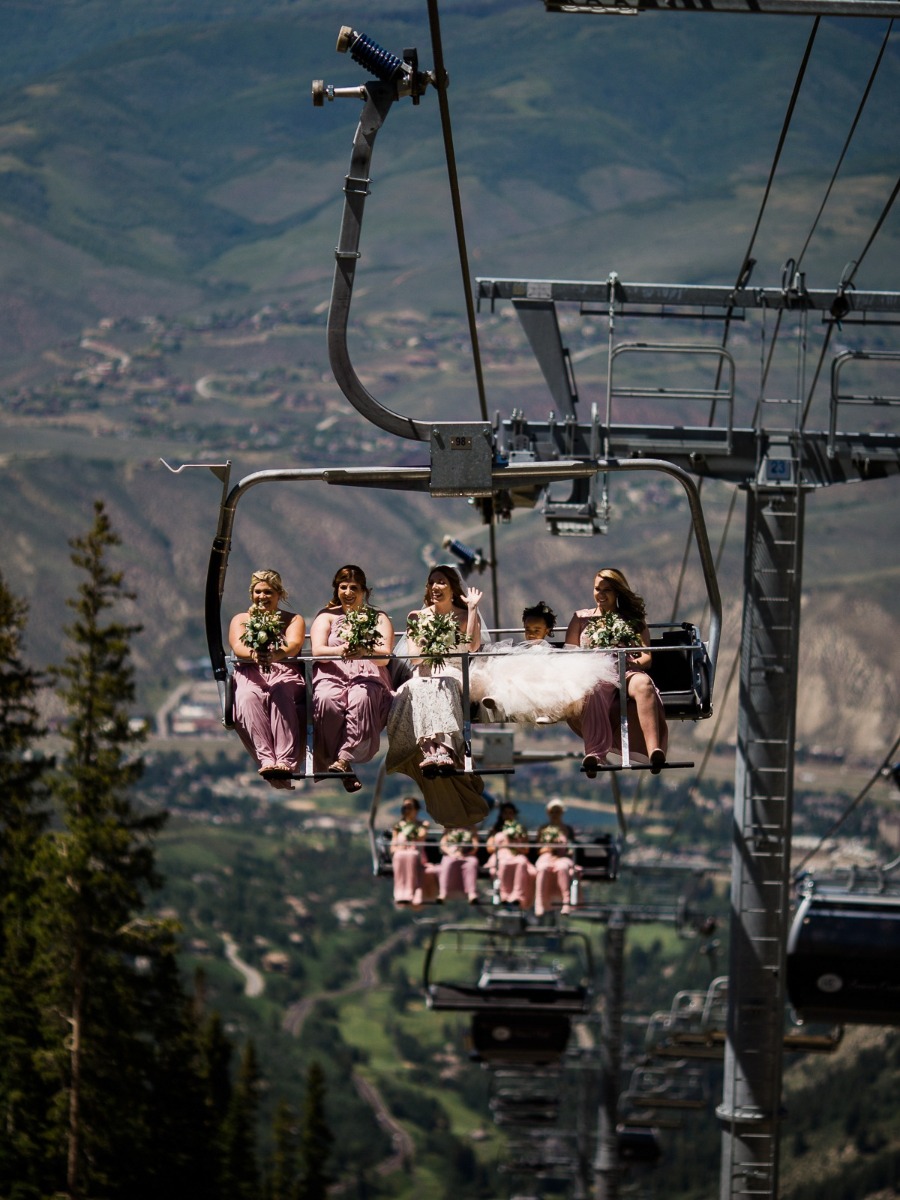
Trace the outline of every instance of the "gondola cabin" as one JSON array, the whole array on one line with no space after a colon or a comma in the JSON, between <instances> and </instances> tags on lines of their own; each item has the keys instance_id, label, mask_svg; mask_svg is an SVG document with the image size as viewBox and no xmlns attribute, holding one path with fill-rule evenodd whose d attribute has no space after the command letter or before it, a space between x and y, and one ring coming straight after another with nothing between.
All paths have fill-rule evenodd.
<instances>
[{"instance_id":1,"label":"gondola cabin","mask_svg":"<svg viewBox=\"0 0 900 1200\"><path fill-rule=\"evenodd\" d=\"M791 1005L802 1019L857 1024L900 1025L900 895L857 894L835 891L805 894L795 916L787 943L787 990Z\"/></svg>"}]
</instances>

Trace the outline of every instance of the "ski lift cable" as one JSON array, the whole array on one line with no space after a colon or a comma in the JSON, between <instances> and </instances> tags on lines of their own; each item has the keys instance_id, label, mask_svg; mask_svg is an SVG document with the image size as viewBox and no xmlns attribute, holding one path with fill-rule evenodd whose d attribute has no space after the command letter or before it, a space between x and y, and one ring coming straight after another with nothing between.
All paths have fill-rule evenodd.
<instances>
[{"instance_id":1,"label":"ski lift cable","mask_svg":"<svg viewBox=\"0 0 900 1200\"><path fill-rule=\"evenodd\" d=\"M746 282L753 265L752 252L766 207L806 70L812 51L821 18L816 16L794 84L760 206L751 236L735 281L735 291ZM673 609L673 619L678 605L689 555L691 535L689 531L675 594ZM730 326L731 308L726 313L722 345L727 341ZM718 388L722 367L721 361L717 368L716 385ZM714 408L709 416L711 422Z\"/></svg>"},{"instance_id":2,"label":"ski lift cable","mask_svg":"<svg viewBox=\"0 0 900 1200\"><path fill-rule=\"evenodd\" d=\"M893 21L892 17L889 22L880 48L858 107L821 203L797 260L798 270L823 213L866 104L891 36Z\"/></svg>"},{"instance_id":3,"label":"ski lift cable","mask_svg":"<svg viewBox=\"0 0 900 1200\"><path fill-rule=\"evenodd\" d=\"M795 270L799 268L823 213L867 101L890 37L893 19L891 19L859 104L820 206L795 264ZM766 381L768 377L781 327L784 310L780 309L777 314L768 354L762 377L760 397L763 393ZM821 369L833 327L829 326L813 383L800 422L800 430L804 428L810 404ZM760 412L760 399L758 399L753 418L754 425Z\"/></svg>"},{"instance_id":4,"label":"ski lift cable","mask_svg":"<svg viewBox=\"0 0 900 1200\"><path fill-rule=\"evenodd\" d=\"M487 421L488 415L474 303L461 205L459 186L447 93L448 79L444 64L441 31L437 0L428 0L428 9L436 90L438 94L440 116L458 250L465 298L466 312L473 357L477 392L482 420Z\"/></svg>"},{"instance_id":5,"label":"ski lift cable","mask_svg":"<svg viewBox=\"0 0 900 1200\"><path fill-rule=\"evenodd\" d=\"M819 841L804 857L794 870L793 875L796 880L806 864L822 847L826 840L834 834L862 801L877 780L882 777L885 770L891 763L900 744L900 735L898 735L891 748L874 773L856 797L842 814L822 836Z\"/></svg>"},{"instance_id":6,"label":"ski lift cable","mask_svg":"<svg viewBox=\"0 0 900 1200\"><path fill-rule=\"evenodd\" d=\"M437 0L428 0L428 10L435 84L438 100L451 200L464 293L466 312L481 420L488 420L487 403L467 248L447 91L448 78L444 60L441 29ZM501 622L494 522L492 517L489 529L492 590L492 604L495 623L499 626Z\"/></svg>"},{"instance_id":7,"label":"ski lift cable","mask_svg":"<svg viewBox=\"0 0 900 1200\"><path fill-rule=\"evenodd\" d=\"M886 219L900 191L900 177L898 177L893 189L858 259L853 260L852 269L848 275L846 267L839 288L839 293L843 293L852 283L853 278ZM800 430L804 428L831 336L839 320L835 319L829 323L823 343L812 384L808 392L800 423Z\"/></svg>"},{"instance_id":8,"label":"ski lift cable","mask_svg":"<svg viewBox=\"0 0 900 1200\"><path fill-rule=\"evenodd\" d=\"M845 276L841 281L841 288L844 289L851 285L854 277L875 239L891 209L900 191L900 178L899 176L890 195L859 258L853 261L853 268L847 276L845 268Z\"/></svg>"},{"instance_id":9,"label":"ski lift cable","mask_svg":"<svg viewBox=\"0 0 900 1200\"><path fill-rule=\"evenodd\" d=\"M765 210L805 73L817 33L819 21L818 15L814 22L807 45L795 82L783 123L782 129L770 169L769 175L755 225L735 285L735 289L745 284L754 263L752 252ZM779 312L762 381L764 389L781 325L781 312ZM826 194L826 201L861 112L861 105ZM723 347L727 339L730 327L730 309L726 316ZM759 400L752 419L755 424L759 414ZM811 231L801 253L801 258L808 245ZM873 82L871 77L866 92L867 96ZM817 223L822 210L821 209L813 226ZM718 371L722 369L720 363Z\"/></svg>"},{"instance_id":10,"label":"ski lift cable","mask_svg":"<svg viewBox=\"0 0 900 1200\"><path fill-rule=\"evenodd\" d=\"M810 58L820 22L820 16L816 15L803 57L796 77L772 163L758 214L742 264L738 280L745 274L766 207L782 152Z\"/></svg>"}]
</instances>

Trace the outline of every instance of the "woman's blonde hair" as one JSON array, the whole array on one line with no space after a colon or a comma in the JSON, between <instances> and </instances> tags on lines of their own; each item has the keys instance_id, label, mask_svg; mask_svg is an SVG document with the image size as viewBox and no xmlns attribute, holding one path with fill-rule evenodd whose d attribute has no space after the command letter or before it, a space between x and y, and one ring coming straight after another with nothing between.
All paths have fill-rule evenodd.
<instances>
[{"instance_id":1,"label":"woman's blonde hair","mask_svg":"<svg viewBox=\"0 0 900 1200\"><path fill-rule=\"evenodd\" d=\"M615 568L602 568L596 572L594 579L602 577L612 584L616 594L616 609L624 619L637 625L638 632L646 626L646 606L643 597L632 590L623 572Z\"/></svg>"},{"instance_id":2,"label":"woman's blonde hair","mask_svg":"<svg viewBox=\"0 0 900 1200\"><path fill-rule=\"evenodd\" d=\"M284 586L279 572L269 569L261 569L252 573L250 581L249 589L251 600L254 586L257 582L268 583L279 595L280 599L284 600L288 599L288 594Z\"/></svg>"}]
</instances>

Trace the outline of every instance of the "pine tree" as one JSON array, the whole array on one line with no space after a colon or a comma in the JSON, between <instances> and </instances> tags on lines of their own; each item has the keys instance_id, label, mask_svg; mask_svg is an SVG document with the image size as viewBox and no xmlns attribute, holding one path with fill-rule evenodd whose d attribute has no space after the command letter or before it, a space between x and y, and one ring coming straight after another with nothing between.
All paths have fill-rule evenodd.
<instances>
[{"instance_id":1,"label":"pine tree","mask_svg":"<svg viewBox=\"0 0 900 1200\"><path fill-rule=\"evenodd\" d=\"M260 1175L256 1150L256 1140L260 1077L257 1057L254 1043L250 1040L245 1045L226 1117L222 1127L221 1142L222 1148L220 1186L221 1194L232 1200L257 1200L260 1186Z\"/></svg>"},{"instance_id":2,"label":"pine tree","mask_svg":"<svg viewBox=\"0 0 900 1200\"><path fill-rule=\"evenodd\" d=\"M43 1077L54 1089L45 1132L45 1189L78 1200L87 1194L134 1199L160 1194L160 1188L190 1166L189 1149L178 1133L185 1123L202 1125L204 1102L196 1022L177 975L174 930L143 915L147 892L157 884L152 837L165 818L138 812L127 795L143 769L135 750L143 735L130 724L129 708L135 696L129 643L140 627L117 620L109 611L131 597L106 559L118 542L102 503L97 502L90 532L72 542L72 561L85 575L71 606L76 616L67 630L72 650L55 673L68 713L62 769L52 780L63 828L45 837L37 860L43 888L34 924L43 1045L35 1057Z\"/></svg>"},{"instance_id":3,"label":"pine tree","mask_svg":"<svg viewBox=\"0 0 900 1200\"><path fill-rule=\"evenodd\" d=\"M38 842L47 820L44 775L47 763L35 748L44 733L36 707L37 676L22 660L21 647L28 607L12 594L0 574L0 824L0 1131L0 1195L21 1197L38 1194L41 1115L46 1101L33 1070L32 1052L38 1036L38 1012L33 1000L31 973L34 951L29 924L36 888L32 869Z\"/></svg>"},{"instance_id":4,"label":"pine tree","mask_svg":"<svg viewBox=\"0 0 900 1200\"><path fill-rule=\"evenodd\" d=\"M205 1101L209 1114L209 1123L218 1135L228 1114L232 1096L231 1067L233 1047L224 1030L220 1014L214 1011L202 1025L199 1038L201 1071L204 1088Z\"/></svg>"},{"instance_id":5,"label":"pine tree","mask_svg":"<svg viewBox=\"0 0 900 1200\"><path fill-rule=\"evenodd\" d=\"M278 1103L273 1122L273 1151L269 1182L269 1189L271 1200L294 1200L298 1171L298 1153L297 1120L296 1114L283 1098Z\"/></svg>"},{"instance_id":6,"label":"pine tree","mask_svg":"<svg viewBox=\"0 0 900 1200\"><path fill-rule=\"evenodd\" d=\"M313 1061L308 1072L300 1141L300 1154L301 1176L297 1200L326 1200L330 1177L327 1168L328 1161L334 1138L326 1119L325 1106L325 1096L326 1088L324 1072L318 1061Z\"/></svg>"}]
</instances>

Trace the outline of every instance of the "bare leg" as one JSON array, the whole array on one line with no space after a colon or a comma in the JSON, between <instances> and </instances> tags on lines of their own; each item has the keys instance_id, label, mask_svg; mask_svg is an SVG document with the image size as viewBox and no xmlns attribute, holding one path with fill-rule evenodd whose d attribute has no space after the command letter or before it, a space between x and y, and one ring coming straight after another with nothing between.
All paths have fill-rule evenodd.
<instances>
[{"instance_id":1,"label":"bare leg","mask_svg":"<svg viewBox=\"0 0 900 1200\"><path fill-rule=\"evenodd\" d=\"M661 711L658 696L650 678L646 674L637 672L628 679L628 695L634 699L638 720L648 753L652 757L655 750L661 750L665 754L667 749L668 731L664 715Z\"/></svg>"}]
</instances>

